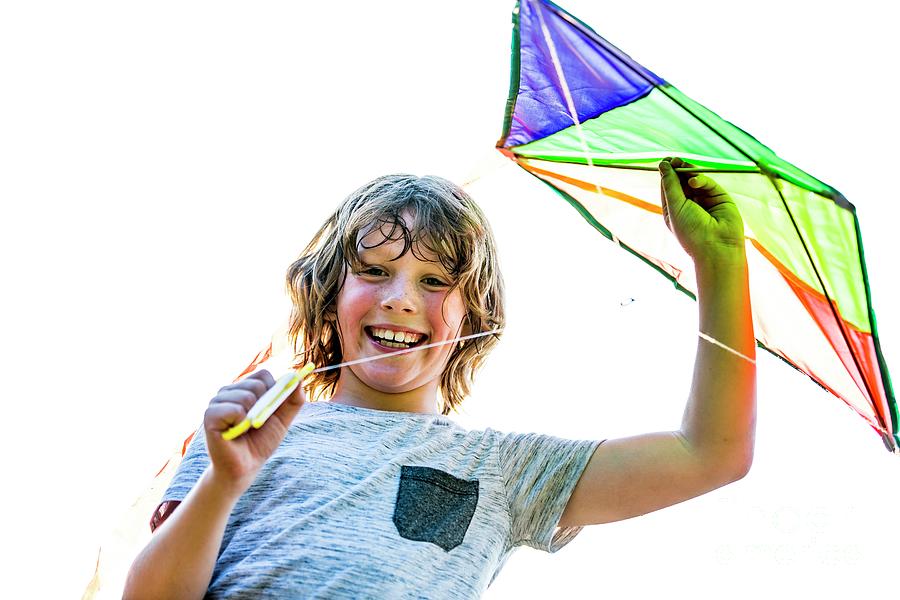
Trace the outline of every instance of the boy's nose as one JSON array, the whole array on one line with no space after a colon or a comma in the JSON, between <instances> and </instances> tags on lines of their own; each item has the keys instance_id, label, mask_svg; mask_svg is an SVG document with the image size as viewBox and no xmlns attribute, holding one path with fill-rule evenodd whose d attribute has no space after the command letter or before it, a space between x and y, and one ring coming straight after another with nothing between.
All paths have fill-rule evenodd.
<instances>
[{"instance_id":1,"label":"boy's nose","mask_svg":"<svg viewBox=\"0 0 900 600\"><path fill-rule=\"evenodd\" d=\"M416 305L414 296L408 289L406 285L396 285L390 287L386 292L381 303L383 309L411 313L416 312Z\"/></svg>"}]
</instances>

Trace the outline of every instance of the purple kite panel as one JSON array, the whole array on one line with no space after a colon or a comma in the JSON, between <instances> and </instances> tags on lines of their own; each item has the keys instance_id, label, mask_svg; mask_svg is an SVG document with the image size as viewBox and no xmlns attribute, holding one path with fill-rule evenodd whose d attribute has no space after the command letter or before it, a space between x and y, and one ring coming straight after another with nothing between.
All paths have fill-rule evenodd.
<instances>
[{"instance_id":1,"label":"purple kite panel","mask_svg":"<svg viewBox=\"0 0 900 600\"><path fill-rule=\"evenodd\" d=\"M574 124L544 31L553 42L565 82L568 86L579 121L583 121L643 97L656 85L664 82L556 6L539 0L521 0L519 13L520 57L519 85L515 108L504 147L519 146L555 133Z\"/></svg>"}]
</instances>

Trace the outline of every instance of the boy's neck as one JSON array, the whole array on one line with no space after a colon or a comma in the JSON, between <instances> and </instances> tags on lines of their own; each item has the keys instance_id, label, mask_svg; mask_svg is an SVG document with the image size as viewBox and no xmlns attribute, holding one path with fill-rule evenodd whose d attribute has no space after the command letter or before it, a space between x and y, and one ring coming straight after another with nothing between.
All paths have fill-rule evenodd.
<instances>
[{"instance_id":1,"label":"boy's neck","mask_svg":"<svg viewBox=\"0 0 900 600\"><path fill-rule=\"evenodd\" d=\"M383 392L370 387L355 376L350 368L343 367L330 402L333 403L385 411L403 412L440 415L437 406L437 382L432 382L415 389L399 393L393 393Z\"/></svg>"}]
</instances>

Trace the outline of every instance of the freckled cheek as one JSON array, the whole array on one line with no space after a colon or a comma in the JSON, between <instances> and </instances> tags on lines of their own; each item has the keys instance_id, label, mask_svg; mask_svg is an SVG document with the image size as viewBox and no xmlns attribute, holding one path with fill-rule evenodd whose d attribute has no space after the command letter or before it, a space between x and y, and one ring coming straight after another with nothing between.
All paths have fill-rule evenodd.
<instances>
[{"instance_id":1,"label":"freckled cheek","mask_svg":"<svg viewBox=\"0 0 900 600\"><path fill-rule=\"evenodd\" d=\"M374 293L372 289L368 289L364 286L346 286L339 294L336 302L337 306L338 319L342 329L346 330L349 327L357 327L362 319L377 301Z\"/></svg>"},{"instance_id":2,"label":"freckled cheek","mask_svg":"<svg viewBox=\"0 0 900 600\"><path fill-rule=\"evenodd\" d=\"M428 314L436 333L441 332L437 337L448 339L456 336L465 313L464 307L461 298L453 296L445 298L437 298L428 303Z\"/></svg>"}]
</instances>

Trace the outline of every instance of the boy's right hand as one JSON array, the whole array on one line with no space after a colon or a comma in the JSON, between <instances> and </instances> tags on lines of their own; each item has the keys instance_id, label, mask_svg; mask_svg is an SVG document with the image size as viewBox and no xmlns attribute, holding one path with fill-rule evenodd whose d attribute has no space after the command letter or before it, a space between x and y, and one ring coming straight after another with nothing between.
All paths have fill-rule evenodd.
<instances>
[{"instance_id":1,"label":"boy's right hand","mask_svg":"<svg viewBox=\"0 0 900 600\"><path fill-rule=\"evenodd\" d=\"M297 388L260 429L251 428L238 438L228 441L222 439L222 433L243 420L256 402L276 382L268 370L260 370L238 382L222 387L210 403L204 415L204 424L207 448L211 463L211 476L226 489L240 495L250 486L260 469L281 443L293 419L304 403L306 398L301 385Z\"/></svg>"}]
</instances>

